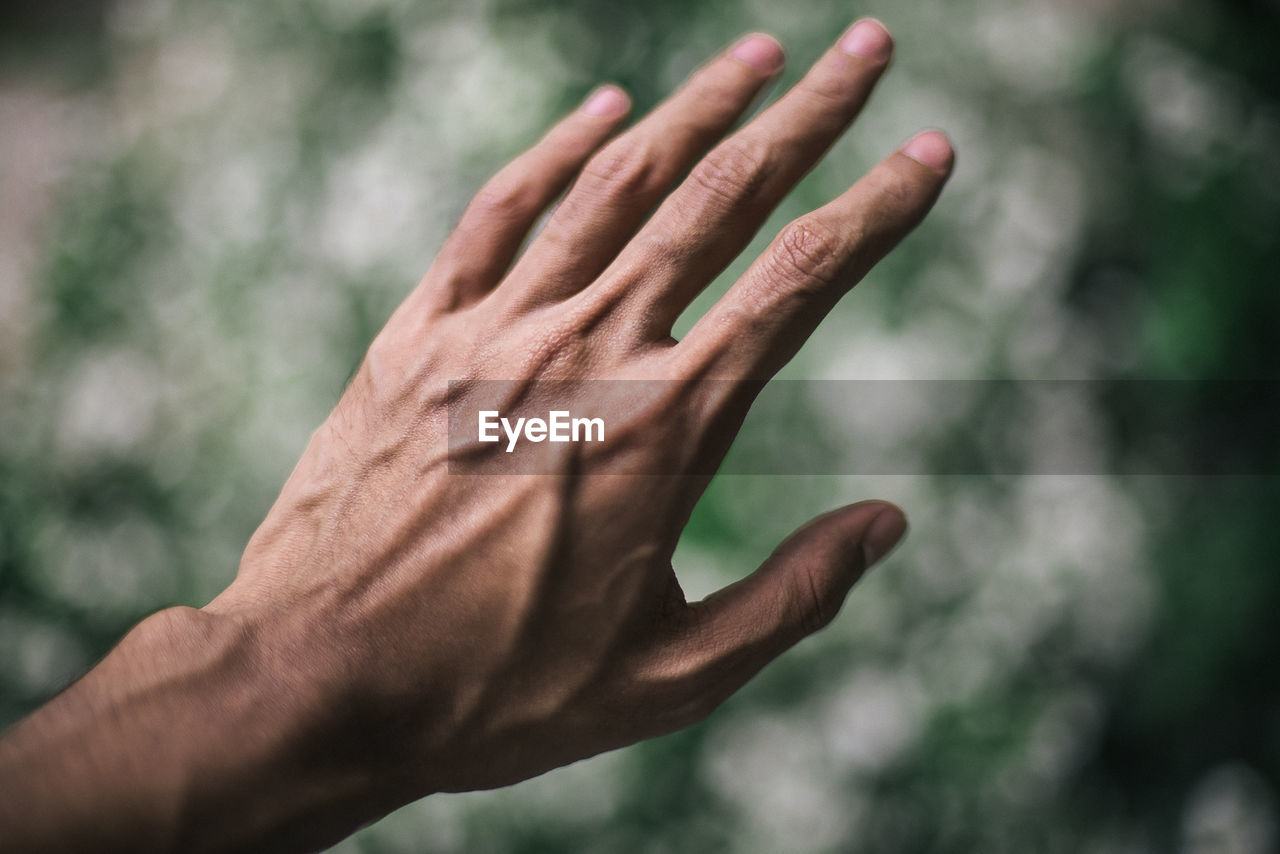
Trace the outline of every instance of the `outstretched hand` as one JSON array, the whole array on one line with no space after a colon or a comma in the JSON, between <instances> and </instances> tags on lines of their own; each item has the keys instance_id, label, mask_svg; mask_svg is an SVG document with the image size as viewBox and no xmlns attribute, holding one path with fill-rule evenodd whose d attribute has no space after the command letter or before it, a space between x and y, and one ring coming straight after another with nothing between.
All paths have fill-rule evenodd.
<instances>
[{"instance_id":1,"label":"outstretched hand","mask_svg":"<svg viewBox=\"0 0 1280 854\"><path fill-rule=\"evenodd\" d=\"M670 561L681 531L745 413L751 390L786 363L835 303L927 213L950 173L953 152L938 132L919 135L826 205L789 224L680 342L671 327L693 298L742 251L773 209L855 118L891 59L891 40L879 24L864 20L849 30L791 90L744 127L729 131L783 64L782 49L767 36L749 36L696 72L684 86L634 127L614 137L630 105L620 89L605 86L481 189L422 281L386 324L335 410L318 431L247 550L234 583L204 609L166 611L139 626L98 670L9 735L7 756L30 759L85 730L55 724L82 706L147 727L174 726L188 734L181 744L165 744L163 780L137 783L154 800L179 791L182 803L148 818L160 844L312 846L327 843L400 804L429 793L498 786L698 721L783 650L831 620L855 579L903 536L906 520L892 504L867 501L823 515L794 533L757 571L701 602L686 603ZM602 381L652 381L657 392L626 402L599 444L566 447L538 473L468 474L464 462L501 459L505 450L450 431L450 413L490 409L489 390L502 381L506 405L528 403L539 383L552 382L566 395L555 408L580 408ZM108 750L65 778L131 781L146 767L137 758L118 771ZM530 228L567 187L567 194L521 255ZM159 648L163 667L135 672ZM69 825L87 829L95 819L81 810Z\"/></svg>"}]
</instances>

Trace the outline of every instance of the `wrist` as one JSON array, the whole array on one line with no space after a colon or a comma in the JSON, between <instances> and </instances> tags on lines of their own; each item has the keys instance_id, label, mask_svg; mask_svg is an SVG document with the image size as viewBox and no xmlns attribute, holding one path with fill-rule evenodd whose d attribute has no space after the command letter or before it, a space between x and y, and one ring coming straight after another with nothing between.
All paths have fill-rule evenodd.
<instances>
[{"instance_id":1,"label":"wrist","mask_svg":"<svg viewBox=\"0 0 1280 854\"><path fill-rule=\"evenodd\" d=\"M256 613L256 609L207 609L200 611L184 609L172 627L160 627L160 643L197 644L186 648L201 684L195 691L189 681L180 691L203 698L199 721L192 724L205 736L204 744L192 744L184 764L190 770L178 833L180 850L315 850L332 843L389 809L377 810L376 776L367 756L352 748L344 715L336 713L330 679L321 679L315 658L302 643L292 643L291 620L282 615ZM211 827L224 836L214 839L208 836Z\"/></svg>"},{"instance_id":2,"label":"wrist","mask_svg":"<svg viewBox=\"0 0 1280 854\"><path fill-rule=\"evenodd\" d=\"M0 850L122 850L142 842L143 849L173 849L180 833L184 803L199 770L191 763L191 721L199 716L191 704L179 701L184 686L208 682L205 664L190 651L211 648L200 636L211 628L192 609L171 609L152 615L133 628L96 667L4 735L0 743L0 823L14 830Z\"/></svg>"},{"instance_id":3,"label":"wrist","mask_svg":"<svg viewBox=\"0 0 1280 854\"><path fill-rule=\"evenodd\" d=\"M7 828L0 850L232 850L269 841L274 850L315 848L336 839L376 815L370 774L350 750L334 749L332 729L306 710L311 705L261 630L237 615L176 608L154 614L136 626L96 668L0 739L0 824Z\"/></svg>"}]
</instances>

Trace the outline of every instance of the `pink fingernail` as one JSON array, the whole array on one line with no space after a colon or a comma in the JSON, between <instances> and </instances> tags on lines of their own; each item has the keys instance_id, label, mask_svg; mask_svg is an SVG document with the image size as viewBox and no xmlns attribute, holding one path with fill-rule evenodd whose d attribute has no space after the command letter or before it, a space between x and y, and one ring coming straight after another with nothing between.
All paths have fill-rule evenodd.
<instances>
[{"instance_id":1,"label":"pink fingernail","mask_svg":"<svg viewBox=\"0 0 1280 854\"><path fill-rule=\"evenodd\" d=\"M936 131L925 131L915 136L902 147L902 153L921 163L939 170L947 170L951 168L954 158L954 152L948 139L943 133Z\"/></svg>"},{"instance_id":2,"label":"pink fingernail","mask_svg":"<svg viewBox=\"0 0 1280 854\"><path fill-rule=\"evenodd\" d=\"M875 60L887 60L892 52L892 40L884 25L871 17L857 22L850 27L838 42L838 47L845 53Z\"/></svg>"},{"instance_id":3,"label":"pink fingernail","mask_svg":"<svg viewBox=\"0 0 1280 854\"><path fill-rule=\"evenodd\" d=\"M784 52L780 44L771 37L763 34L753 34L742 39L733 47L730 53L732 57L748 64L768 74L773 74L782 68L785 60Z\"/></svg>"},{"instance_id":4,"label":"pink fingernail","mask_svg":"<svg viewBox=\"0 0 1280 854\"><path fill-rule=\"evenodd\" d=\"M586 114L600 117L613 118L623 115L629 107L629 99L625 93L617 87L610 84L600 87L588 97L582 108Z\"/></svg>"}]
</instances>

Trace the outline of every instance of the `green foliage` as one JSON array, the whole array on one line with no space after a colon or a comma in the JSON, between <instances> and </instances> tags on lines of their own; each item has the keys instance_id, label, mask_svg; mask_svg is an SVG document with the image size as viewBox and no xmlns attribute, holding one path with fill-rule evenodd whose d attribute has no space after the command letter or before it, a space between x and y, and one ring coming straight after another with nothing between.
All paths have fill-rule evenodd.
<instances>
[{"instance_id":1,"label":"green foliage","mask_svg":"<svg viewBox=\"0 0 1280 854\"><path fill-rule=\"evenodd\" d=\"M104 652L132 622L158 606L207 601L234 573L239 551L379 326L420 273L477 184L602 79L623 83L646 110L717 47L749 29L779 33L791 56L786 85L831 41L852 10L813 0L788 4L510 0L467 6L410 2L121 0L98 26L53 38L68 81L36 111L68 111L93 130L69 145L32 264L0 342L0 717L15 721ZM654 852L1269 851L1280 842L1280 638L1271 625L1280 600L1274 527L1280 500L1272 477L928 476L929 471L1035 464L1073 427L1106 471L1143 458L1152 415L1143 395L1102 394L1061 405L1030 396L923 414L941 441L908 422L885 441L856 400L799 399L767 423L749 422L743 446L767 448L777 430L812 424L833 472L857 470L858 454L902 453L908 476L718 477L694 515L675 559L686 590L698 596L752 569L793 527L834 504L876 494L904 505L914 526L902 551L861 583L835 625L779 660L703 725L498 792L430 798L396 813L339 847L343 851ZM898 37L896 65L858 125L763 229L756 251L781 223L833 196L921 124L947 127L960 150L956 177L930 221L840 305L789 370L790 377L865 379L1277 379L1280 251L1280 83L1278 14L1264 2L1141 4L925 0L852 12L881 15ZM1187 382L1177 426L1211 446L1223 405L1210 384ZM1261 397L1238 417L1272 424L1278 403ZM739 263L695 304L691 316L723 292ZM37 67L19 51L3 67ZM1271 437L1252 435L1260 460Z\"/></svg>"}]
</instances>

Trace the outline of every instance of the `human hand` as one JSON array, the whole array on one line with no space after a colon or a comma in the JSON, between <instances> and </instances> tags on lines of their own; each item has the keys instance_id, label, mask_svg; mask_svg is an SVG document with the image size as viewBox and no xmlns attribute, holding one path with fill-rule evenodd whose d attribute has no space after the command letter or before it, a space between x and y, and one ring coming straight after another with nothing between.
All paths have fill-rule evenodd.
<instances>
[{"instance_id":1,"label":"human hand","mask_svg":"<svg viewBox=\"0 0 1280 854\"><path fill-rule=\"evenodd\" d=\"M336 409L317 432L248 549L233 585L201 611L173 612L143 635L192 638L239 688L204 705L197 732L244 730L243 743L212 758L199 745L176 752L188 803L175 837L240 805L228 842L326 843L396 806L429 793L505 785L590 755L683 727L705 716L777 654L831 620L857 576L901 538L906 521L892 505L868 501L819 517L792 536L754 574L698 603L686 603L670 561L676 542L703 488L740 424L753 389L787 362L838 299L927 213L951 171L951 149L940 133L919 135L835 200L789 225L681 342L671 338L671 326L690 301L744 248L769 213L856 116L890 59L888 35L866 21L850 30L791 91L741 129L721 139L782 65L782 50L766 36L748 37L697 72L683 88L632 129L608 142L628 109L624 94L602 89L482 188L423 280L382 330ZM554 408L604 407L610 428L604 442L553 451L539 474L474 474L450 462L505 464L502 448L449 433L450 414L493 408L494 380L510 406L532 406L550 382L564 395ZM522 256L516 254L534 222L572 181L572 188ZM639 401L600 391L633 379L655 383ZM289 799L247 795L291 787Z\"/></svg>"},{"instance_id":2,"label":"human hand","mask_svg":"<svg viewBox=\"0 0 1280 854\"><path fill-rule=\"evenodd\" d=\"M635 127L597 151L626 110L624 95L606 88L483 188L423 281L379 335L342 401L317 434L244 557L239 578L206 611L254 626L267 645L290 644L308 661L305 684L332 686L316 701L352 708L351 731L376 732L371 754L395 758L416 793L504 785L582 757L684 726L704 715L780 651L831 618L856 575L903 532L899 511L873 502L831 514L805 528L752 577L702 603L686 605L669 560L703 483L699 477L625 476L638 457L692 470L723 451L741 415L733 382L698 385L697 379L764 379L784 363L838 298L923 216L943 184L951 156L942 137L928 134L912 143L919 159L896 153L836 201L790 225L682 342L670 338L671 326L688 302L744 247L767 215L855 116L888 62L889 42L877 24L865 23L849 37L864 56L833 47L795 88L748 125L717 144L666 200L670 185L727 131L783 61L775 42L751 37L698 71L684 88ZM448 411L476 412L489 404L468 399L489 380L513 380L513 399L539 380L555 380L565 396L554 405L573 411L601 385L569 380L671 380L612 429L605 446L560 456L562 475L472 476L449 473ZM576 184L523 256L507 269L533 221L576 175Z\"/></svg>"}]
</instances>

